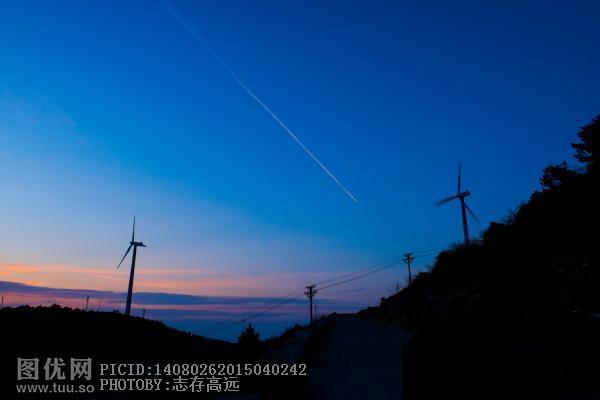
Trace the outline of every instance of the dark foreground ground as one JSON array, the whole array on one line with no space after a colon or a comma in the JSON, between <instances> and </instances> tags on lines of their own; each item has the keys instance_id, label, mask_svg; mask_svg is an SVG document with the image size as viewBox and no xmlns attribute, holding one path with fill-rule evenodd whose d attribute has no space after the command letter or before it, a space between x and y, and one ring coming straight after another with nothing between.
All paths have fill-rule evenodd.
<instances>
[{"instance_id":1,"label":"dark foreground ground","mask_svg":"<svg viewBox=\"0 0 600 400\"><path fill-rule=\"evenodd\" d=\"M299 399L400 399L485 398L566 399L600 399L600 318L584 313L548 314L521 326L496 313L477 318L444 320L412 331L351 315L335 315L317 322L311 327L295 327L279 338L261 342L257 348L249 349L237 344L208 339L172 329L159 322L113 313L88 312L57 307L41 308L0 309L0 339L3 345L0 355L0 399L82 398L87 399L156 399L213 398L219 393L162 391L158 392L131 391L101 392L76 396L17 393L17 358L39 359L39 381L19 383L46 383L44 365L48 359L60 358L67 364L63 370L68 378L70 358L93 358L94 377L92 382L78 381L99 387L98 364L102 362L155 364L210 363L307 363L308 376L240 378L241 393L231 396L220 395L219 399ZM173 374L162 378L173 386L176 379L186 375L173 369Z\"/></svg>"},{"instance_id":2,"label":"dark foreground ground","mask_svg":"<svg viewBox=\"0 0 600 400\"><path fill-rule=\"evenodd\" d=\"M565 312L539 316L519 325L498 314L477 318L443 321L418 329L405 348L403 360L404 370L404 398L409 400L447 398L476 399L484 398L493 399L521 398L551 400L591 400L600 399L600 318L590 314L574 312Z\"/></svg>"},{"instance_id":3,"label":"dark foreground ground","mask_svg":"<svg viewBox=\"0 0 600 400\"><path fill-rule=\"evenodd\" d=\"M6 308L0 310L0 399L43 399L47 398L102 399L209 399L219 395L216 391L207 392L207 386L214 375L218 378L220 386L224 388L226 377L238 374L217 370L204 370L202 383L196 383L195 390L191 390L194 372L178 367L183 364L222 364L251 365L264 364L268 354L286 353L283 348L290 342L284 336L264 342L251 343L246 345L210 339L173 329L157 321L128 316L115 312L93 312L54 306ZM297 376L248 378L243 376L238 379L241 393L250 394L252 398L287 399L299 398L305 379ZM142 376L130 373L109 377L116 379L163 379L161 391L130 390L100 391L101 384L100 367L101 363L112 364L143 364L148 372ZM18 392L17 385L30 384L51 385L56 384L75 384L75 391L81 385L93 385L95 389L93 393L70 395L63 392L54 395L37 393L28 395ZM71 380L71 359L92 359L92 380L80 378ZM18 379L18 358L37 360L38 379ZM63 364L60 368L63 379L56 375L46 378L46 364L49 360L48 369L52 374L54 364ZM303 327L296 327L286 335L292 336ZM161 374L156 374L156 363L160 363ZM176 365L166 370L167 365ZM280 362L276 359L270 362Z\"/></svg>"}]
</instances>

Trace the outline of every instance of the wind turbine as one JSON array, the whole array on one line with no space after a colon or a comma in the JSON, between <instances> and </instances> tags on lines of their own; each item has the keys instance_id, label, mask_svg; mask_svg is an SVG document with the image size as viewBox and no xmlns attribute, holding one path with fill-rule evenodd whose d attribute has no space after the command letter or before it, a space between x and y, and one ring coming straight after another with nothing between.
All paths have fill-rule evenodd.
<instances>
[{"instance_id":1,"label":"wind turbine","mask_svg":"<svg viewBox=\"0 0 600 400\"><path fill-rule=\"evenodd\" d=\"M141 242L135 242L135 217L134 215L132 238L129 246L120 262L117 267L117 270L127 256L133 246L133 251L131 265L126 306L125 315L130 315L131 307L132 293L135 268L136 259L137 247L147 247Z\"/></svg>"},{"instance_id":2,"label":"wind turbine","mask_svg":"<svg viewBox=\"0 0 600 400\"><path fill-rule=\"evenodd\" d=\"M458 164L458 182L457 193L454 195L438 201L436 202L436 206L440 206L449 202L455 199L460 200L462 217L464 240L465 245L469 245L469 239L468 226L466 212L468 212L474 220L479 221L478 217L475 214L469 206L465 203L465 198L472 193L468 190L461 192L461 173L462 167L460 161Z\"/></svg>"}]
</instances>

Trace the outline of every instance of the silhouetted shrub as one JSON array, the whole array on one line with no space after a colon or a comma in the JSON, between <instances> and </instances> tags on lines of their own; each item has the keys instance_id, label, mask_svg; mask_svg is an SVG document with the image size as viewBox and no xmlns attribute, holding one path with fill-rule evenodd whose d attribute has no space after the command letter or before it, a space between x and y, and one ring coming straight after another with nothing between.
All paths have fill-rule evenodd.
<instances>
[{"instance_id":1,"label":"silhouetted shrub","mask_svg":"<svg viewBox=\"0 0 600 400\"><path fill-rule=\"evenodd\" d=\"M250 322L244 329L241 333L238 340L238 344L240 345L240 350L244 358L255 358L260 352L261 344L258 331L256 331Z\"/></svg>"}]
</instances>

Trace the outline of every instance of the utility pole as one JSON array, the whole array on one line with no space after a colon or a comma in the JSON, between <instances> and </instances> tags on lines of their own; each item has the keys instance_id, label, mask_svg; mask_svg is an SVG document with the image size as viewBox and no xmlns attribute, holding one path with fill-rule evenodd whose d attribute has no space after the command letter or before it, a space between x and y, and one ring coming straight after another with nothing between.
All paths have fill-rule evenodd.
<instances>
[{"instance_id":1,"label":"utility pole","mask_svg":"<svg viewBox=\"0 0 600 400\"><path fill-rule=\"evenodd\" d=\"M404 256L403 261L408 265L409 279L409 285L413 284L412 283L411 266L412 261L414 261L415 257L414 258L413 253L409 252L410 253L405 253Z\"/></svg>"},{"instance_id":2,"label":"utility pole","mask_svg":"<svg viewBox=\"0 0 600 400\"><path fill-rule=\"evenodd\" d=\"M88 295L86 299L86 306L85 310L87 313L88 309L90 296Z\"/></svg>"},{"instance_id":3,"label":"utility pole","mask_svg":"<svg viewBox=\"0 0 600 400\"><path fill-rule=\"evenodd\" d=\"M399 291L399 284L397 281L396 286L396 293L400 292Z\"/></svg>"},{"instance_id":4,"label":"utility pole","mask_svg":"<svg viewBox=\"0 0 600 400\"><path fill-rule=\"evenodd\" d=\"M243 331L245 331L245 323L246 319L244 318L242 319Z\"/></svg>"},{"instance_id":5,"label":"utility pole","mask_svg":"<svg viewBox=\"0 0 600 400\"><path fill-rule=\"evenodd\" d=\"M146 311L146 310L147 309L143 308L142 318L145 319Z\"/></svg>"},{"instance_id":6,"label":"utility pole","mask_svg":"<svg viewBox=\"0 0 600 400\"><path fill-rule=\"evenodd\" d=\"M307 290L305 293L309 299L310 322L311 326L313 322L313 298L316 293L317 293L317 290L315 290L316 285L315 284L307 286L306 285Z\"/></svg>"},{"instance_id":7,"label":"utility pole","mask_svg":"<svg viewBox=\"0 0 600 400\"><path fill-rule=\"evenodd\" d=\"M4 296L2 296L0 305L0 309L3 309Z\"/></svg>"},{"instance_id":8,"label":"utility pole","mask_svg":"<svg viewBox=\"0 0 600 400\"><path fill-rule=\"evenodd\" d=\"M102 297L100 297L99 300L98 311L100 311L102 302Z\"/></svg>"},{"instance_id":9,"label":"utility pole","mask_svg":"<svg viewBox=\"0 0 600 400\"><path fill-rule=\"evenodd\" d=\"M314 318L317 319L318 319L317 309L317 305L315 303L314 306Z\"/></svg>"}]
</instances>

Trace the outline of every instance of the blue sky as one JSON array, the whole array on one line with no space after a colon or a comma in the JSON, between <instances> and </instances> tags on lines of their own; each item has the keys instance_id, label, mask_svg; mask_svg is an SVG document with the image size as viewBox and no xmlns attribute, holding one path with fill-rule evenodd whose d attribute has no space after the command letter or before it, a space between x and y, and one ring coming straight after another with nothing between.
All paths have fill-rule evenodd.
<instances>
[{"instance_id":1,"label":"blue sky","mask_svg":"<svg viewBox=\"0 0 600 400\"><path fill-rule=\"evenodd\" d=\"M3 2L0 6L0 251L3 263L112 270L127 245L132 215L138 215L139 238L150 246L141 253L139 275L143 283L145 269L203 271L220 276L217 283L181 275L150 282L145 289L196 294L274 296L335 273L355 270L411 250L435 248L461 240L458 204L435 208L432 202L455 191L457 160L464 162L463 185L474 193L468 201L483 221L471 227L475 233L528 198L545 166L569 158L576 132L600 110L598 70L600 66L600 6L594 2L442 2L199 2L172 0L171 4L269 107L280 117L359 200L354 204L253 100L245 94L215 58L190 35L158 1L104 2L99 1ZM351 289L357 305L373 304L406 275L400 267L336 289L330 295L343 299ZM113 286L56 267L64 273L58 281L14 272L5 279L56 287L114 290L124 279L122 270ZM429 260L418 260L417 268L423 268Z\"/></svg>"}]
</instances>

